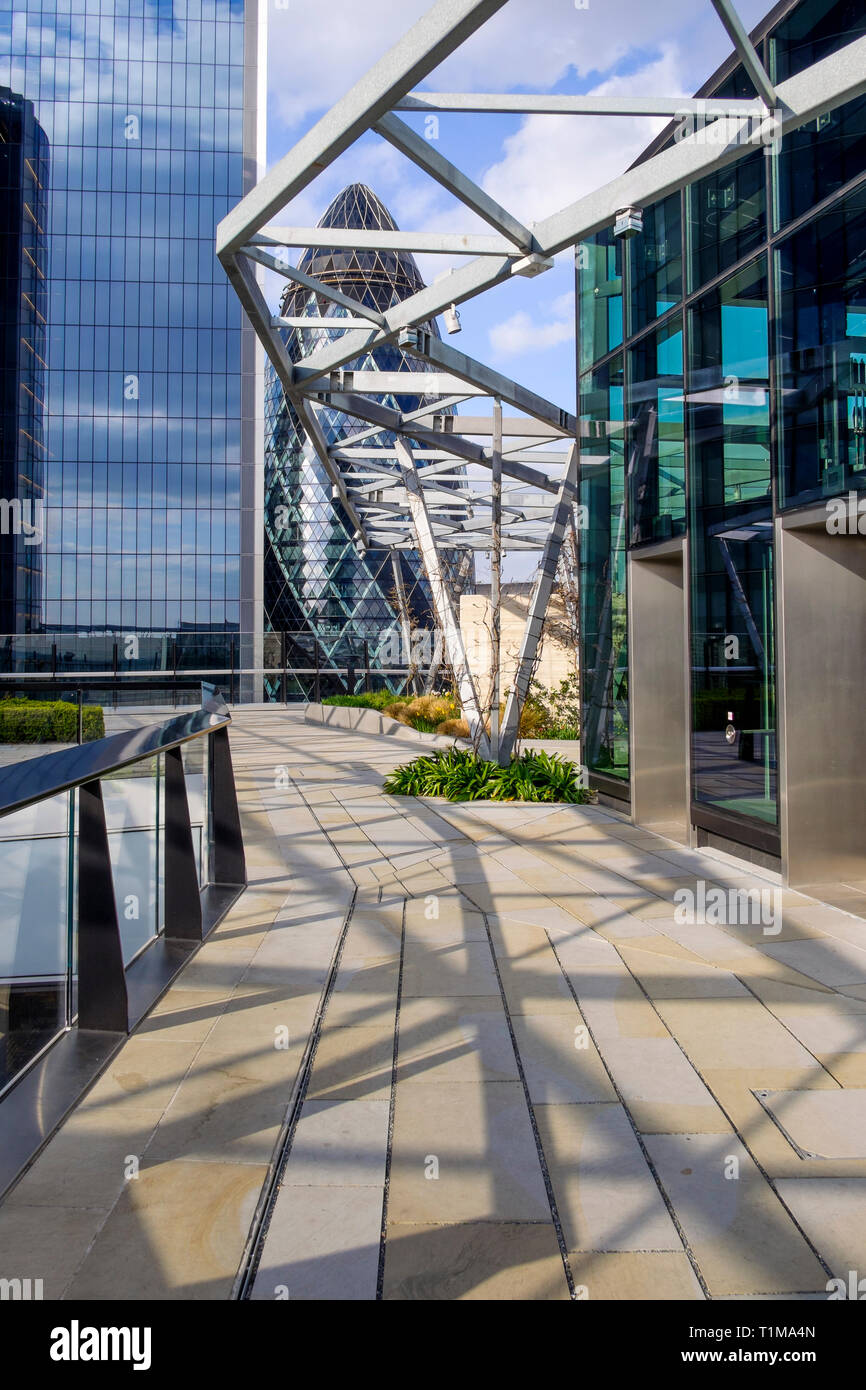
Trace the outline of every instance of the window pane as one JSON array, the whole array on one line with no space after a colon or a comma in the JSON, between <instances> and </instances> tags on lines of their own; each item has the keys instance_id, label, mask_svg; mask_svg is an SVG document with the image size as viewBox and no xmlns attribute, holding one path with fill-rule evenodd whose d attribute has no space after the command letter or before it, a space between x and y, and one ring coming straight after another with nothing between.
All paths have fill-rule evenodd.
<instances>
[{"instance_id":1,"label":"window pane","mask_svg":"<svg viewBox=\"0 0 866 1390\"><path fill-rule=\"evenodd\" d=\"M866 486L866 190L861 189L842 204L783 243L777 252L780 413L782 428L780 506L792 506Z\"/></svg>"},{"instance_id":2,"label":"window pane","mask_svg":"<svg viewBox=\"0 0 866 1390\"><path fill-rule=\"evenodd\" d=\"M630 539L632 545L682 534L685 530L684 407L682 322L679 314L675 322L643 339L630 353L628 430Z\"/></svg>"},{"instance_id":3,"label":"window pane","mask_svg":"<svg viewBox=\"0 0 866 1390\"><path fill-rule=\"evenodd\" d=\"M644 210L644 232L628 241L631 314L630 332L636 333L677 303L682 298L682 247L681 200L679 192Z\"/></svg>"},{"instance_id":4,"label":"window pane","mask_svg":"<svg viewBox=\"0 0 866 1390\"><path fill-rule=\"evenodd\" d=\"M772 530L769 439L768 328L766 278L763 258L701 299L690 315L689 414L691 447L692 683L693 716L692 757L694 799L731 813L773 824L777 822Z\"/></svg>"},{"instance_id":5,"label":"window pane","mask_svg":"<svg viewBox=\"0 0 866 1390\"><path fill-rule=\"evenodd\" d=\"M614 238L611 230L606 230L578 246L576 255L581 309L579 331L580 371L584 370L621 343L623 338L623 242Z\"/></svg>"}]
</instances>

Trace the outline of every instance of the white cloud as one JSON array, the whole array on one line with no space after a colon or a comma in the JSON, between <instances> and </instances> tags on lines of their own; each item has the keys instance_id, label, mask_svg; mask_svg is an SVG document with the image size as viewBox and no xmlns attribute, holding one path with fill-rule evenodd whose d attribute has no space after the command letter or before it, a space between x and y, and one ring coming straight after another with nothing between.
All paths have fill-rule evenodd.
<instances>
[{"instance_id":1,"label":"white cloud","mask_svg":"<svg viewBox=\"0 0 866 1390\"><path fill-rule=\"evenodd\" d=\"M664 0L663 6L642 0L589 0L589 9L577 10L573 0L511 0L460 47L424 83L435 90L545 90L572 71L579 77L609 73L632 53L652 51L682 34L684 51L690 54L687 89L691 93L728 52L731 46L708 0ZM333 104L431 7L427 0L329 0L325 27L322 7L291 0L287 10L268 8L268 39L273 110L288 128ZM739 0L738 9L748 27L765 11L765 0Z\"/></svg>"},{"instance_id":2,"label":"white cloud","mask_svg":"<svg viewBox=\"0 0 866 1390\"><path fill-rule=\"evenodd\" d=\"M573 292L566 292L549 303L546 310L541 308L535 316L521 309L490 328L488 334L491 350L496 357L517 357L529 352L544 351L563 343L572 342L574 335L575 296Z\"/></svg>"},{"instance_id":3,"label":"white cloud","mask_svg":"<svg viewBox=\"0 0 866 1390\"><path fill-rule=\"evenodd\" d=\"M537 115L528 117L517 132L504 141L504 158L489 168L482 181L485 190L519 216L532 222L547 216L620 175L665 124L664 120L633 117L601 117ZM678 51L670 47L656 60L631 76L611 78L592 89L593 96L678 93L681 67Z\"/></svg>"}]
</instances>

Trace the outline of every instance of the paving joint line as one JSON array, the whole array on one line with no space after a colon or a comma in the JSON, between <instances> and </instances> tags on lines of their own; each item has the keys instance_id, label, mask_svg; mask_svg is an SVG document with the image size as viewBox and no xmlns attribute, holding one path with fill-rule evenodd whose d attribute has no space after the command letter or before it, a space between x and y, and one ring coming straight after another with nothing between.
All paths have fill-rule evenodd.
<instances>
[{"instance_id":1,"label":"paving joint line","mask_svg":"<svg viewBox=\"0 0 866 1390\"><path fill-rule=\"evenodd\" d=\"M401 916L401 937L394 1028L391 1089L387 1137L379 1253L375 1301L383 1301L387 1234L388 1212L396 1098L399 1040L399 1033L405 947L407 899L404 898ZM379 902L383 901L381 885L379 891Z\"/></svg>"},{"instance_id":2,"label":"paving joint line","mask_svg":"<svg viewBox=\"0 0 866 1390\"><path fill-rule=\"evenodd\" d=\"M678 1048L729 1124L733 1132L752 1160L792 1223L829 1277L833 1278L833 1272L803 1228L778 1190L773 1179L752 1149L745 1135L740 1129L712 1087L689 1056L676 1034L670 1029L641 981L631 970L614 943L610 943L614 947L621 962ZM762 1002L754 996L757 1002Z\"/></svg>"},{"instance_id":3,"label":"paving joint line","mask_svg":"<svg viewBox=\"0 0 866 1390\"><path fill-rule=\"evenodd\" d=\"M283 1177L290 1158L296 1129L307 1093L326 1011L334 988L345 942L354 912L358 889L353 881L351 897L345 913L344 921L332 958L316 1014L309 1032L301 1063L269 1165L269 1170L258 1199L233 1285L229 1295L229 1301L248 1301L251 1295ZM312 813L320 831L326 833L311 807Z\"/></svg>"},{"instance_id":4,"label":"paving joint line","mask_svg":"<svg viewBox=\"0 0 866 1390\"><path fill-rule=\"evenodd\" d=\"M506 1022L526 1103L543 1180L571 1301L577 1301L577 1295L568 1252L552 1182L541 1139L534 1107L522 1062L505 991L502 983L500 970L487 912L482 910L481 914L483 919Z\"/></svg>"},{"instance_id":5,"label":"paving joint line","mask_svg":"<svg viewBox=\"0 0 866 1390\"><path fill-rule=\"evenodd\" d=\"M632 1129L643 1156L674 1226L681 1240L685 1252L706 1300L711 1301L712 1295L700 1269L698 1262L661 1180L630 1109L609 1067L593 1031L582 1009L571 979L564 968L555 944L545 928L545 934L589 1036Z\"/></svg>"}]
</instances>

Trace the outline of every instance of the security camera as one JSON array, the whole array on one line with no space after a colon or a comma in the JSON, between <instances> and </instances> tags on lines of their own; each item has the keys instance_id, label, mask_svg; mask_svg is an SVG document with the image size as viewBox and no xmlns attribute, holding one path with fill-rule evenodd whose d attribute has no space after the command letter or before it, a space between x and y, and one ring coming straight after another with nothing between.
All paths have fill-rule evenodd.
<instances>
[{"instance_id":1,"label":"security camera","mask_svg":"<svg viewBox=\"0 0 866 1390\"><path fill-rule=\"evenodd\" d=\"M613 236L626 240L634 237L643 231L643 213L641 209L633 207L629 207L617 212L613 230Z\"/></svg>"},{"instance_id":2,"label":"security camera","mask_svg":"<svg viewBox=\"0 0 866 1390\"><path fill-rule=\"evenodd\" d=\"M450 307L444 311L443 316L448 334L454 334L461 331L460 314L456 307L456 305L452 303Z\"/></svg>"}]
</instances>

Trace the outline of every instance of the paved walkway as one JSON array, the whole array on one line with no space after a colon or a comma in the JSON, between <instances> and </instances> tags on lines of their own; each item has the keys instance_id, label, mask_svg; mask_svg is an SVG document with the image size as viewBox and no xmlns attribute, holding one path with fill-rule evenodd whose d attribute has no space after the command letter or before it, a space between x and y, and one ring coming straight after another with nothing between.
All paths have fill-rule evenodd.
<instances>
[{"instance_id":1,"label":"paved walkway","mask_svg":"<svg viewBox=\"0 0 866 1390\"><path fill-rule=\"evenodd\" d=\"M0 1275L43 1277L48 1298L229 1298L244 1264L253 1299L494 1298L569 1299L825 1298L828 1279L866 1271L866 921L780 889L770 928L677 922L675 892L773 888L773 877L659 838L600 808L418 803L381 795L382 774L412 752L394 741L304 726L298 711L238 711L231 735L247 848L250 888L0 1208ZM248 1232L262 1230L249 1258ZM285 1157L274 1184L274 1153Z\"/></svg>"}]
</instances>

